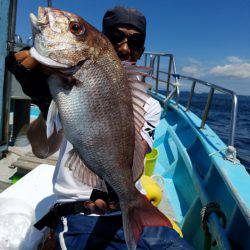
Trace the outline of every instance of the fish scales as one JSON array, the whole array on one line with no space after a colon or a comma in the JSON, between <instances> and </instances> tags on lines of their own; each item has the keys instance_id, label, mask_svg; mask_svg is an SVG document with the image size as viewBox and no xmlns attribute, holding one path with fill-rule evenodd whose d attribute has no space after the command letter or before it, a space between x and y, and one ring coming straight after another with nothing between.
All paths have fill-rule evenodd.
<instances>
[{"instance_id":1,"label":"fish scales","mask_svg":"<svg viewBox=\"0 0 250 250\"><path fill-rule=\"evenodd\" d=\"M130 175L132 172L128 171L128 166L132 167L133 155L133 149L134 131L132 105L131 97L126 83L127 79L125 74L117 81L111 74L109 63L110 60L108 56L102 61L106 64L99 63L89 64L86 67L82 66L75 76L79 83L70 90L65 91L63 85L61 88L51 85L52 94L58 104L60 116L64 125L65 132L66 136L71 142L88 165L90 165L93 171L105 179L113 179L108 182L113 184L117 182L117 193L122 192L127 194L126 186L126 182L131 179L126 176L124 181L124 175ZM114 167L117 174L114 181L112 174ZM100 164L104 166L105 171L100 170ZM102 69L104 64L107 69Z\"/></svg>"}]
</instances>

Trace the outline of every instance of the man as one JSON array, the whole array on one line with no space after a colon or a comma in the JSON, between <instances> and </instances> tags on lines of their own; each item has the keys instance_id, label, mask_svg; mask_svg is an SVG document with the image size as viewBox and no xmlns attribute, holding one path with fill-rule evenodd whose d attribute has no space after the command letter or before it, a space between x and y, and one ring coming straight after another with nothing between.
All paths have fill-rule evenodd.
<instances>
[{"instance_id":1,"label":"man","mask_svg":"<svg viewBox=\"0 0 250 250\"><path fill-rule=\"evenodd\" d=\"M106 12L103 19L103 32L109 39L113 45L119 57L123 61L129 61L135 63L140 59L145 49L144 45L146 36L146 20L145 16L135 9L128 9L118 6L113 9ZM145 152L151 149L153 145L154 133L155 128L158 124L160 120L161 111L161 107L158 101L157 101L151 97L147 101L147 103L144 108L146 113L145 118L146 122L143 127L141 133L142 137L144 138Z\"/></svg>"},{"instance_id":2,"label":"man","mask_svg":"<svg viewBox=\"0 0 250 250\"><path fill-rule=\"evenodd\" d=\"M48 73L35 60L30 57L28 50L25 50L16 54L12 53L6 58L6 64L9 69L16 77L20 82L25 93L31 96L33 102L39 106L41 113L38 118L32 123L28 132L28 137L32 146L33 153L39 157L45 158L57 151L60 147L60 153L53 178L54 192L58 195L58 199L61 204L57 205L49 214L36 224L39 229L46 225L55 228L57 245L64 249L126 249L123 233L121 216L120 212L113 212L118 209L117 198L113 191L108 186L109 194L91 188L75 180L70 170L64 167L65 163L70 156L72 145L64 138L60 123L59 117L52 114L51 107L48 111L48 108L51 98L46 81ZM127 9L120 7L116 7L105 14L103 21L103 30L113 44L121 60L127 60L135 62L140 58L144 50L144 44L146 33L146 21L144 15L133 9ZM165 245L167 237L173 235L177 241L171 243L171 247L182 245L182 241L172 229L166 228L146 228L143 232L141 239L138 244L141 249L145 249L149 246L159 249ZM152 148L154 126L159 122L160 111L158 102L150 99L145 107L146 112L155 105L154 112L148 112L150 117L142 133L145 143L145 153L149 145ZM99 217L95 216L85 216L90 213L101 214L108 210L108 215Z\"/></svg>"}]
</instances>

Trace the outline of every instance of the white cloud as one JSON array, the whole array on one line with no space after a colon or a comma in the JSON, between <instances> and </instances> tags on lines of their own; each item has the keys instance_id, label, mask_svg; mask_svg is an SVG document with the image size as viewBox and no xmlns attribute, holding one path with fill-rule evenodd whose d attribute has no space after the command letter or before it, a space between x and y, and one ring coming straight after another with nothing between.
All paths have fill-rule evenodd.
<instances>
[{"instance_id":1,"label":"white cloud","mask_svg":"<svg viewBox=\"0 0 250 250\"><path fill-rule=\"evenodd\" d=\"M188 60L191 64L200 65L202 64L200 61L194 58L190 58L192 57L188 58Z\"/></svg>"},{"instance_id":2,"label":"white cloud","mask_svg":"<svg viewBox=\"0 0 250 250\"><path fill-rule=\"evenodd\" d=\"M232 90L241 95L250 95L250 90L249 86L250 80L250 58L241 58L237 56L228 56L220 59L221 64L215 61L199 61L194 58L186 58L185 64L181 67L179 73L183 75L189 76L193 76L195 78L201 79L217 84L221 86ZM190 88L190 82L184 80L181 81L182 89ZM203 91L204 90L199 88L196 89ZM177 64L178 67L178 61Z\"/></svg>"},{"instance_id":3,"label":"white cloud","mask_svg":"<svg viewBox=\"0 0 250 250\"><path fill-rule=\"evenodd\" d=\"M194 58L188 58L189 65L181 67L181 72L184 74L198 78L211 75L212 76L221 76L232 77L240 79L249 79L250 77L250 60L246 59L244 59L244 60L237 56L228 56L225 60L225 64L220 65L216 65L213 67L209 67L203 63L199 61Z\"/></svg>"},{"instance_id":4,"label":"white cloud","mask_svg":"<svg viewBox=\"0 0 250 250\"><path fill-rule=\"evenodd\" d=\"M193 64L193 65L181 67L183 68L181 69L184 74L186 74L190 75L194 77L200 77L204 75L203 69L198 65Z\"/></svg>"},{"instance_id":5,"label":"white cloud","mask_svg":"<svg viewBox=\"0 0 250 250\"><path fill-rule=\"evenodd\" d=\"M228 62L233 63L242 63L243 61L243 60L236 56L228 56L227 58Z\"/></svg>"},{"instance_id":6,"label":"white cloud","mask_svg":"<svg viewBox=\"0 0 250 250\"><path fill-rule=\"evenodd\" d=\"M214 67L211 70L210 68L210 73L214 75L226 76L239 78L241 79L250 78L250 63L231 63L233 64L229 64L222 66L219 65Z\"/></svg>"}]
</instances>

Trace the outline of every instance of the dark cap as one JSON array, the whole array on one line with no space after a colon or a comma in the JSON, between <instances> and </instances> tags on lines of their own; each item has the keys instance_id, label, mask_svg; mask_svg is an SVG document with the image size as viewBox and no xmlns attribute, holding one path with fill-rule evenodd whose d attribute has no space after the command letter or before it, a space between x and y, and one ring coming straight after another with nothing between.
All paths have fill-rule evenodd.
<instances>
[{"instance_id":1,"label":"dark cap","mask_svg":"<svg viewBox=\"0 0 250 250\"><path fill-rule=\"evenodd\" d=\"M126 8L119 6L109 9L105 14L103 18L103 29L104 35L109 28L112 28L118 26L128 26L133 28L139 31L145 36L146 36L146 19L144 15L137 10L132 8Z\"/></svg>"}]
</instances>

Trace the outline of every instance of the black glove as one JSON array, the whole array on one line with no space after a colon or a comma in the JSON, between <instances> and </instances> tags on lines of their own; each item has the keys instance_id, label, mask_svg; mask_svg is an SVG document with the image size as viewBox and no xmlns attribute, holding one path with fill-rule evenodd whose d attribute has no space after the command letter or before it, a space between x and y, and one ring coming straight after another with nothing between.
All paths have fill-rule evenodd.
<instances>
[{"instance_id":1,"label":"black glove","mask_svg":"<svg viewBox=\"0 0 250 250\"><path fill-rule=\"evenodd\" d=\"M44 117L46 120L49 106L52 99L47 82L48 76L43 72L39 66L31 70L27 69L20 63L16 60L14 54L16 53L12 51L5 57L5 64L7 69L12 73L13 73L17 80L21 85L23 92L31 98L31 102L38 106ZM28 47L22 49L22 50L29 49Z\"/></svg>"}]
</instances>

